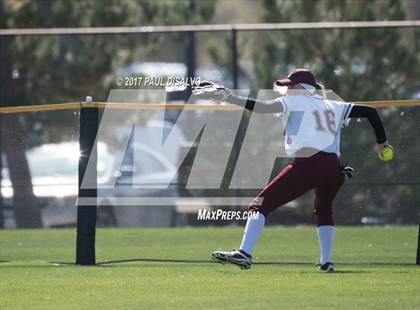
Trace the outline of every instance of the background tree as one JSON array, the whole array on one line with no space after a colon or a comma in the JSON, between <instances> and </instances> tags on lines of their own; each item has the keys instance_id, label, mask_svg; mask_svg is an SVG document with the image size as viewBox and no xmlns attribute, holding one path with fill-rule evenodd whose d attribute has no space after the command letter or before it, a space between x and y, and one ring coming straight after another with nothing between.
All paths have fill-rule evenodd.
<instances>
[{"instance_id":1,"label":"background tree","mask_svg":"<svg viewBox=\"0 0 420 310\"><path fill-rule=\"evenodd\" d=\"M79 36L67 35L55 36L18 36L3 38L1 43L2 85L2 106L8 106L77 101L89 94L98 100L106 100L111 87L115 87L113 78L118 68L135 61L143 61L153 53L158 54L160 46L178 38L174 36L154 35L83 35ZM124 26L161 25L170 25L207 22L212 16L214 4L205 2L197 3L195 13L188 9L191 1L155 1L151 0L131 1L110 0L105 3L92 0L80 1L65 0L61 1L1 1L3 9L0 28L27 28ZM75 140L77 132L74 128L74 114L57 112L52 114L17 114L3 117L2 141L3 149L6 155L14 192L14 204L17 223L19 227L37 227L41 225L39 209L32 191L31 179L25 154L25 145L32 144L27 138L27 132L33 131L34 124L41 125L42 138L47 141ZM183 54L179 50L172 53Z\"/></svg>"}]
</instances>

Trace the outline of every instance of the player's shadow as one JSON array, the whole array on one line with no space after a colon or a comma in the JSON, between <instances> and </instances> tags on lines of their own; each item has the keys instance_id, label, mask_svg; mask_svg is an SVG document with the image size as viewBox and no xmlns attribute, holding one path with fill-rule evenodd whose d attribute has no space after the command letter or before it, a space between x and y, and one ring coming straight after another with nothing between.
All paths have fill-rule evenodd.
<instances>
[{"instance_id":1,"label":"player's shadow","mask_svg":"<svg viewBox=\"0 0 420 310\"><path fill-rule=\"evenodd\" d=\"M373 271L355 270L335 270L333 273L329 272L319 272L317 273L321 275L328 274L363 274L370 273ZM301 274L313 274L314 272L314 270L310 271L304 270L306 271L300 271Z\"/></svg>"},{"instance_id":2,"label":"player's shadow","mask_svg":"<svg viewBox=\"0 0 420 310\"><path fill-rule=\"evenodd\" d=\"M209 260L197 260L181 259L177 259L145 258L136 258L134 259L129 259L117 260L98 262L97 265L104 265L119 264L135 262L156 263L179 263L198 264L203 264L214 263L213 261Z\"/></svg>"},{"instance_id":3,"label":"player's shadow","mask_svg":"<svg viewBox=\"0 0 420 310\"><path fill-rule=\"evenodd\" d=\"M180 259L154 258L134 258L132 259L124 259L118 260L100 261L91 267L113 268L113 265L132 263L154 263L158 263L193 264L219 264L219 263L209 259L208 260ZM385 266L393 266L408 267L417 266L415 263L403 263L381 262L370 262L354 263L342 262L334 264L337 266L360 266L364 267ZM252 263L253 265L266 266L315 266L315 264L310 262L296 262L288 261L284 262L274 261L257 261ZM50 267L65 266L81 266L74 263L75 262L49 261ZM6 264L0 267L2 268L11 267L9 268L30 267L40 267L45 268L46 264L34 265L30 264L18 265L10 265ZM339 270L335 273L362 273L365 271ZM0 260L0 263L10 263L11 261Z\"/></svg>"},{"instance_id":4,"label":"player's shadow","mask_svg":"<svg viewBox=\"0 0 420 310\"><path fill-rule=\"evenodd\" d=\"M172 263L195 264L207 264L212 263L217 264L219 263L212 260L204 260L182 259L151 258L135 258L131 259L114 260L98 262L96 265L100 266L118 264L141 262L146 263ZM374 266L415 266L415 263L403 263L381 262L350 263L344 262L340 263L336 263L335 265L340 266L367 266L365 267ZM262 261L257 261L252 263L254 265L281 266L285 266L289 265L293 266L315 266L315 264L310 262L296 262ZM351 272L353 271L341 271L344 273Z\"/></svg>"},{"instance_id":5,"label":"player's shadow","mask_svg":"<svg viewBox=\"0 0 420 310\"><path fill-rule=\"evenodd\" d=\"M181 259L176 259L154 258L135 258L133 259L129 259L117 260L98 262L97 265L107 265L120 264L136 262L155 263L173 263L194 264L220 264L217 262L209 259L207 260L203 260ZM306 262L254 262L253 265L314 265L314 264Z\"/></svg>"},{"instance_id":6,"label":"player's shadow","mask_svg":"<svg viewBox=\"0 0 420 310\"><path fill-rule=\"evenodd\" d=\"M218 262L211 260L203 260L181 259L176 259L154 258L135 258L131 259L113 260L97 262L94 266L101 267L112 267L112 265L124 264L131 263L168 263L191 264L219 264ZM253 265L315 265L311 263L299 262L254 262ZM50 264L58 266L76 266L76 264L72 262L59 262L55 261L55 262L51 261Z\"/></svg>"},{"instance_id":7,"label":"player's shadow","mask_svg":"<svg viewBox=\"0 0 420 310\"><path fill-rule=\"evenodd\" d=\"M178 263L199 264L203 264L214 263L213 261L207 260L196 260L176 259L142 258L138 258L134 259L127 259L107 261L98 262L94 265L89 266L96 267L112 267L114 265L139 262L142 263ZM51 266L80 266L82 265L77 265L73 262L66 262L50 261Z\"/></svg>"}]
</instances>

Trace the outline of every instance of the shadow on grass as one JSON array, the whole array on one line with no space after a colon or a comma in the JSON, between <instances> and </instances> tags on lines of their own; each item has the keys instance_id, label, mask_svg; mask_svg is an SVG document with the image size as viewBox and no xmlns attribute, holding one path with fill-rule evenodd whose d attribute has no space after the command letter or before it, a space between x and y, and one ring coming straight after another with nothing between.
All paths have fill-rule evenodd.
<instances>
[{"instance_id":1,"label":"shadow on grass","mask_svg":"<svg viewBox=\"0 0 420 310\"><path fill-rule=\"evenodd\" d=\"M129 259L117 260L98 262L97 265L101 266L105 265L120 264L135 262L139 262L166 263L177 263L198 264L219 263L211 260L200 260L178 259L150 258L135 258L133 259ZM350 266L415 266L415 263L403 263L381 262L374 262L356 263L352 263L344 262L342 263L335 263L335 265ZM292 262L270 261L266 261L258 262L259 261L253 263L253 265L268 265L279 266L294 265L311 266L315 266L315 263L307 262Z\"/></svg>"},{"instance_id":2,"label":"shadow on grass","mask_svg":"<svg viewBox=\"0 0 420 310\"><path fill-rule=\"evenodd\" d=\"M110 261L98 262L97 265L119 264L121 263L140 262L145 262L164 263L178 263L199 264L203 264L214 263L213 261L209 260L198 260L178 259L171 259L151 258L137 258L133 259L117 260Z\"/></svg>"},{"instance_id":3,"label":"shadow on grass","mask_svg":"<svg viewBox=\"0 0 420 310\"><path fill-rule=\"evenodd\" d=\"M114 265L132 263L164 263L187 264L218 264L220 263L210 260L179 259L151 258L135 258L131 259L126 259L105 261L101 261L89 267L106 267L110 268ZM382 262L364 262L358 263L340 262L334 264L337 266L358 266L363 267L386 266L393 266L397 267L410 266L417 266L413 263L404 263ZM26 264L10 265L6 264L0 267L2 268L9 267L11 268L28 267L51 267L76 266L81 267L81 265L77 265L73 262L53 261L49 261L49 265L41 264L43 265ZM315 266L315 264L310 262L294 262L290 261L286 262L276 261L258 261L253 263L253 265L262 266ZM360 271L335 271L338 273L360 273ZM11 261L0 261L0 263L14 263Z\"/></svg>"},{"instance_id":4,"label":"shadow on grass","mask_svg":"<svg viewBox=\"0 0 420 310\"><path fill-rule=\"evenodd\" d=\"M333 272L316 272L321 275L328 274L328 275L335 274L362 274L371 273L371 271L363 271L359 270L355 271L347 270L336 270ZM313 271L304 271L300 273L308 273L312 274L315 272Z\"/></svg>"}]
</instances>

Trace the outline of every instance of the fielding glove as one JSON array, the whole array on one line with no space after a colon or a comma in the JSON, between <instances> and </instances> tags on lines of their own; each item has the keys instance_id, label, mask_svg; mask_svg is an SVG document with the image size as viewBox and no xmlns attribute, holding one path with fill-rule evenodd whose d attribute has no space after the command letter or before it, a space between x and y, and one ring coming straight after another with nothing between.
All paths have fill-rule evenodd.
<instances>
[{"instance_id":1,"label":"fielding glove","mask_svg":"<svg viewBox=\"0 0 420 310\"><path fill-rule=\"evenodd\" d=\"M226 100L227 98L231 93L231 91L227 88L221 85L219 85L209 81L201 81L199 84L193 87L192 92L194 96L200 99L204 99L208 100L217 101L221 102Z\"/></svg>"}]
</instances>

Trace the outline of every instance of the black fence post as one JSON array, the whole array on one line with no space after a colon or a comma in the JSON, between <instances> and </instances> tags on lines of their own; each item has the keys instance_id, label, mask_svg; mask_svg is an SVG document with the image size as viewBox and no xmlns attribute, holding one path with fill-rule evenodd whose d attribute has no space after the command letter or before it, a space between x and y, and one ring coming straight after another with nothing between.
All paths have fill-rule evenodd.
<instances>
[{"instance_id":1,"label":"black fence post","mask_svg":"<svg viewBox=\"0 0 420 310\"><path fill-rule=\"evenodd\" d=\"M237 38L237 30L233 28L231 33L232 37L231 38L232 42L231 40L232 47L231 45L232 51L232 71L233 85L233 89L237 89L238 87L238 57Z\"/></svg>"},{"instance_id":2,"label":"black fence post","mask_svg":"<svg viewBox=\"0 0 420 310\"><path fill-rule=\"evenodd\" d=\"M95 141L98 130L98 119L99 115L97 107L82 107L80 109L80 126L79 141L80 149L78 187L79 185L77 212L77 233L76 256L76 264L83 265L95 265L96 261L95 254L95 242L96 220L97 206L95 202L97 197L97 149ZM92 98L87 96L86 102L92 102ZM88 199L90 203L84 203L83 199ZM89 188L82 186L83 181ZM88 165L90 159L90 165Z\"/></svg>"},{"instance_id":3,"label":"black fence post","mask_svg":"<svg viewBox=\"0 0 420 310\"><path fill-rule=\"evenodd\" d=\"M416 260L416 265L420 265L420 222L419 224L418 239L417 253Z\"/></svg>"},{"instance_id":4,"label":"black fence post","mask_svg":"<svg viewBox=\"0 0 420 310\"><path fill-rule=\"evenodd\" d=\"M188 32L187 37L188 35L188 41L185 55L186 55L187 77L189 78L193 78L195 77L196 65L196 39L195 32L191 31L192 32ZM188 86L186 91L186 95L185 99L186 101L190 98L192 89L190 84Z\"/></svg>"},{"instance_id":5,"label":"black fence post","mask_svg":"<svg viewBox=\"0 0 420 310\"><path fill-rule=\"evenodd\" d=\"M0 229L4 228L4 226L3 205L2 186L2 122L1 117L2 119L2 115L0 112ZM2 105L2 101L0 98L0 108ZM2 89L1 92L3 91ZM0 96L1 98L1 93Z\"/></svg>"},{"instance_id":6,"label":"black fence post","mask_svg":"<svg viewBox=\"0 0 420 310\"><path fill-rule=\"evenodd\" d=\"M194 78L196 69L196 32L193 30L187 32L187 43L185 53L185 62L187 69L187 78ZM190 0L188 9L190 13L194 16L196 9L196 0ZM192 91L192 85L188 85L184 93L184 100L186 101L190 99ZM178 116L183 111L178 111Z\"/></svg>"}]
</instances>

